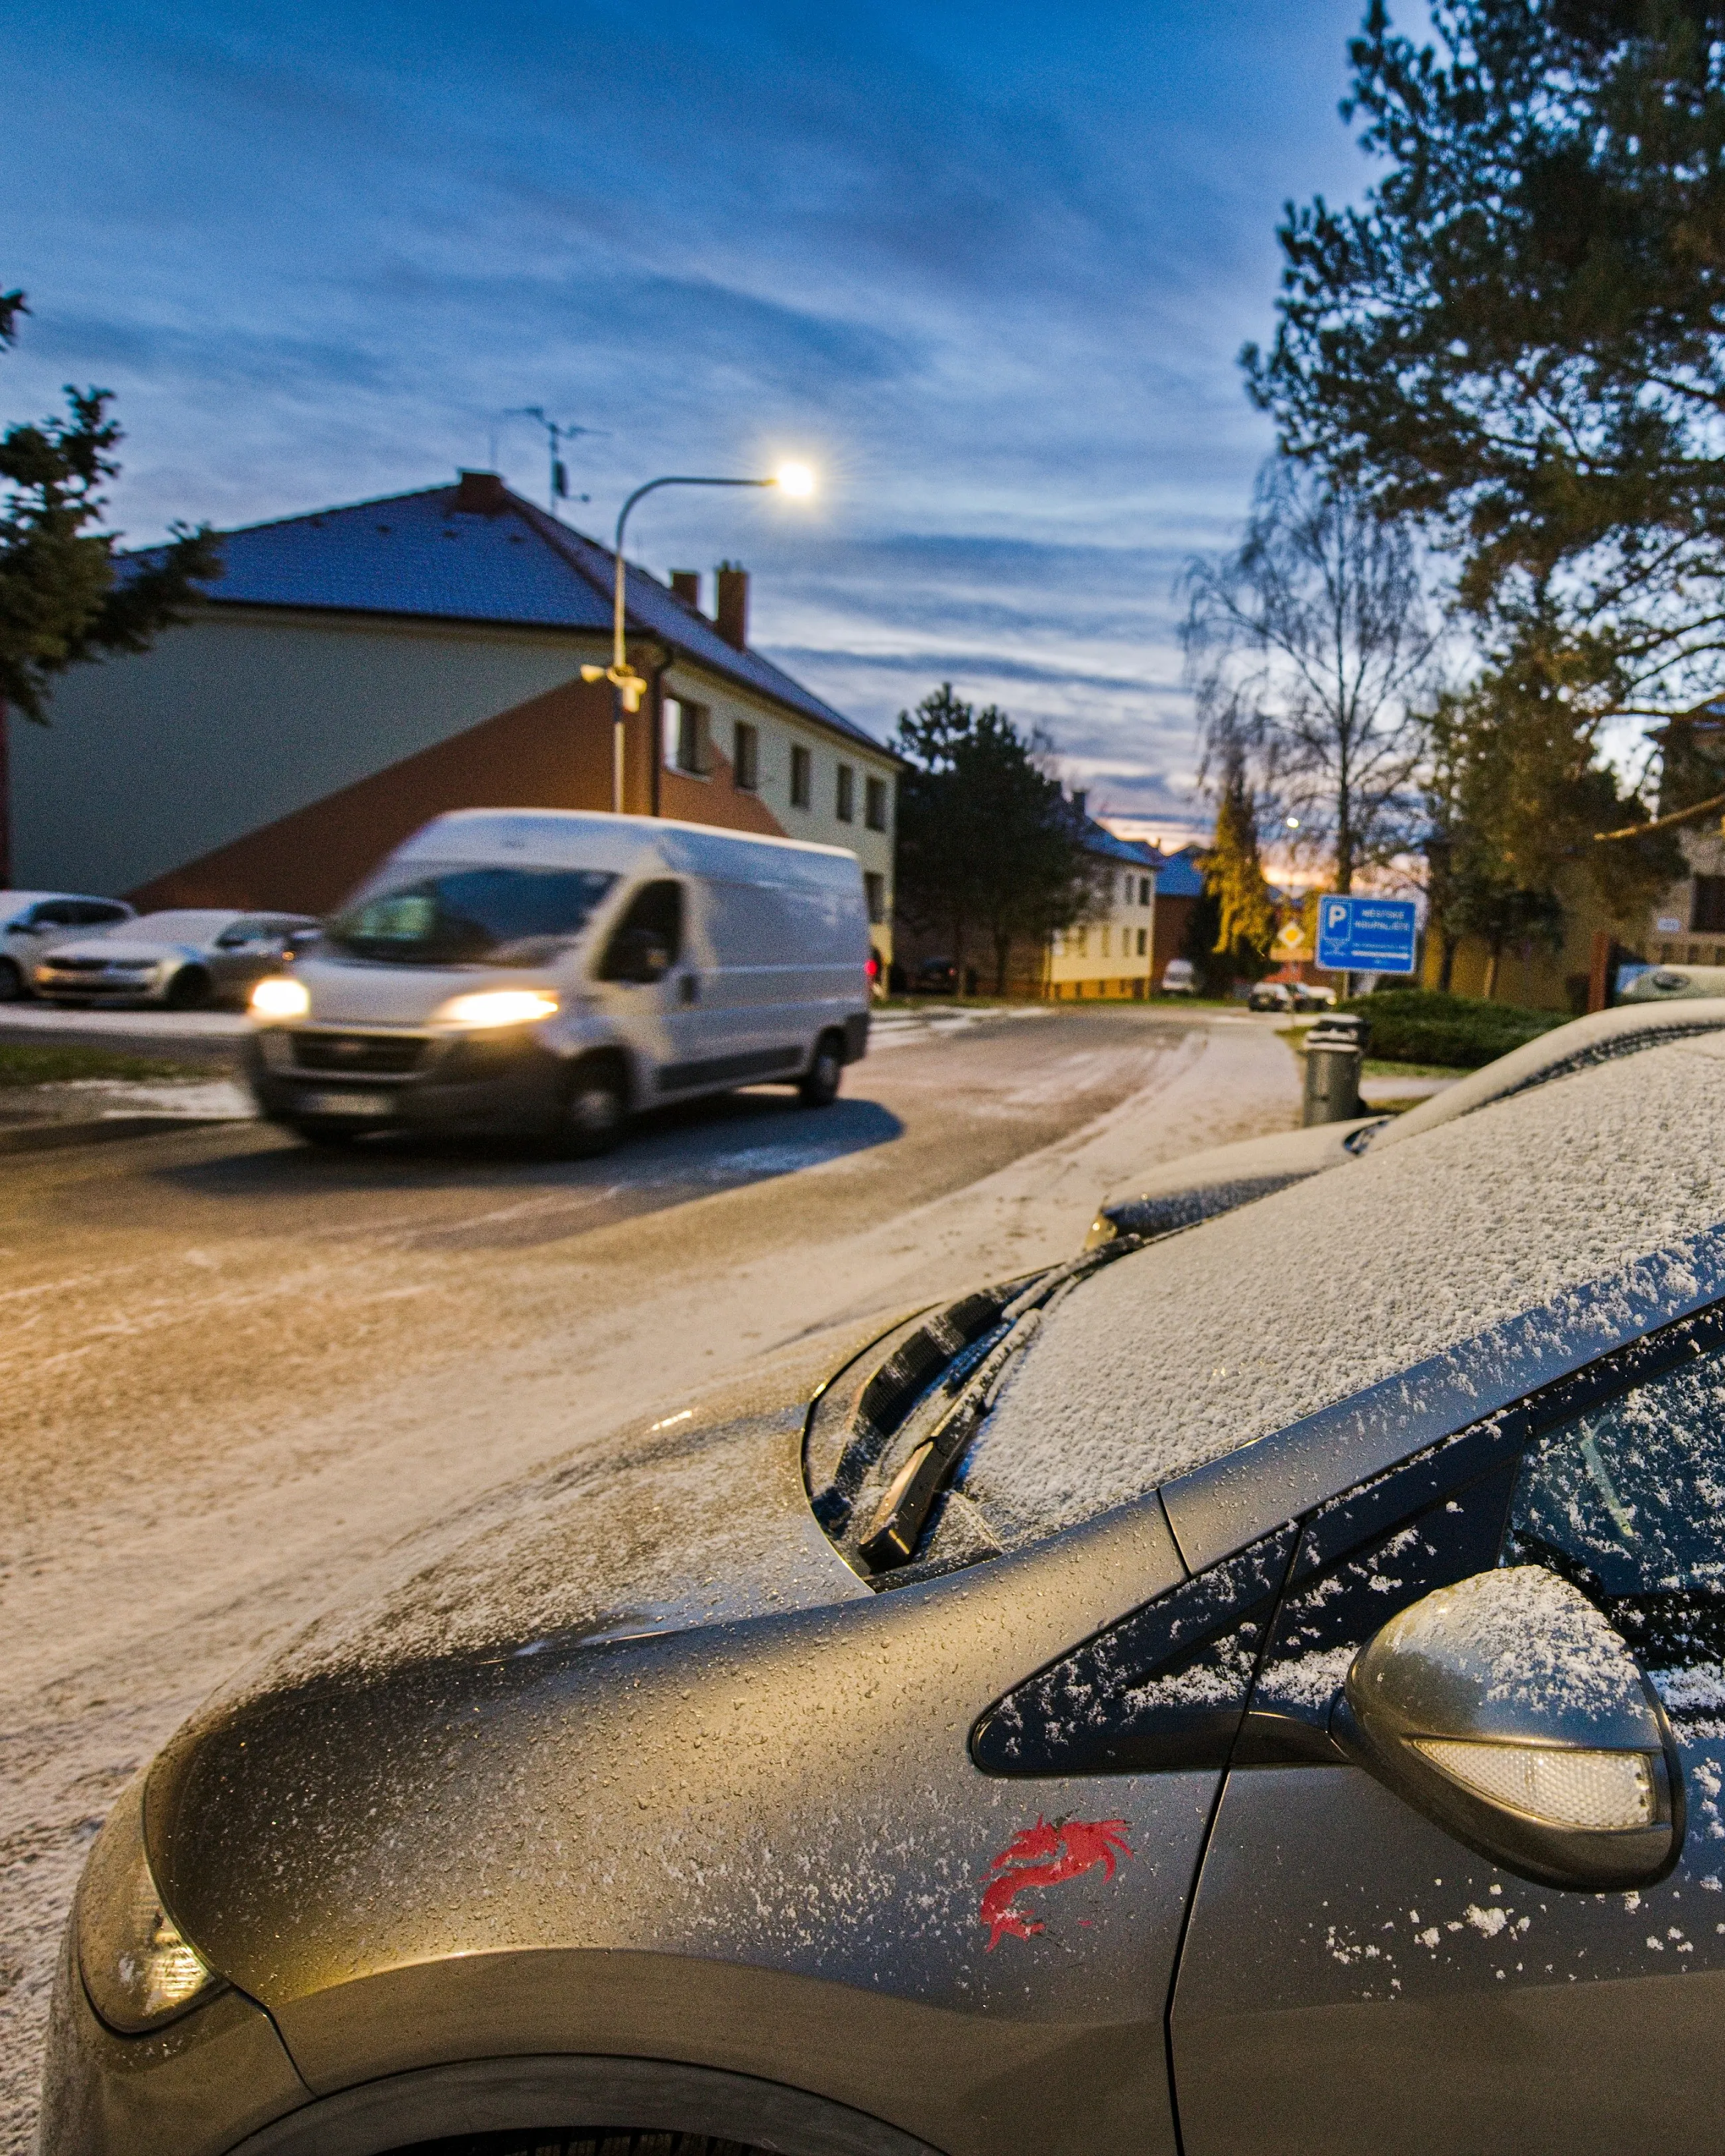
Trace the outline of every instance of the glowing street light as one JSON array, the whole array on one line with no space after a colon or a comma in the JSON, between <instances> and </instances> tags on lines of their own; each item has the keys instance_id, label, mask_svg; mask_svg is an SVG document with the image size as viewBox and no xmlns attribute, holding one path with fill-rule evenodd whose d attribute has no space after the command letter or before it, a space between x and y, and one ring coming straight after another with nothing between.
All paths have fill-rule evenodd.
<instances>
[{"instance_id":1,"label":"glowing street light","mask_svg":"<svg viewBox=\"0 0 1725 2156\"><path fill-rule=\"evenodd\" d=\"M754 478L665 475L641 485L625 500L619 514L614 536L614 644L610 666L583 665L580 675L585 682L608 680L614 689L613 813L622 814L625 753L625 715L638 712L649 683L633 669L627 658L625 633L625 567L623 549L626 522L635 504L652 492L670 486L775 488L794 498L809 498L816 490L813 470L801 463L788 463L771 477Z\"/></svg>"}]
</instances>

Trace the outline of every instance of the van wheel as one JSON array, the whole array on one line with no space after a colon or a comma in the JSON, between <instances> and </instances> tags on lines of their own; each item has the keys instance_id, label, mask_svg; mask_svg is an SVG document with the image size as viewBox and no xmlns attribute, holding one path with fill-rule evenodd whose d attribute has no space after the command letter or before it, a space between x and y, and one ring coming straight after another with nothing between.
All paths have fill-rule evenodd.
<instances>
[{"instance_id":1,"label":"van wheel","mask_svg":"<svg viewBox=\"0 0 1725 2156\"><path fill-rule=\"evenodd\" d=\"M619 1072L603 1063L592 1062L578 1066L569 1079L564 1093L559 1132L562 1149L573 1158L595 1158L608 1152L619 1142L628 1111Z\"/></svg>"},{"instance_id":2,"label":"van wheel","mask_svg":"<svg viewBox=\"0 0 1725 2156\"><path fill-rule=\"evenodd\" d=\"M803 1106L821 1107L832 1104L839 1092L843 1065L843 1050L837 1034L825 1034L818 1041L810 1066L799 1082L798 1095Z\"/></svg>"}]
</instances>

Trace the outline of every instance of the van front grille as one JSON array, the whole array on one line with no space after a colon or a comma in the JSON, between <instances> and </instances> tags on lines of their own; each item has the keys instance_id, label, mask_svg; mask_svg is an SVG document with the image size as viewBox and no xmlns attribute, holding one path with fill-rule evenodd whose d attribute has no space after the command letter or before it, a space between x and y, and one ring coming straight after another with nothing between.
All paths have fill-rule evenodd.
<instances>
[{"instance_id":1,"label":"van front grille","mask_svg":"<svg viewBox=\"0 0 1725 2156\"><path fill-rule=\"evenodd\" d=\"M325 1032L298 1032L293 1037L295 1062L300 1068L326 1073L403 1075L414 1071L423 1060L429 1042L424 1036Z\"/></svg>"}]
</instances>

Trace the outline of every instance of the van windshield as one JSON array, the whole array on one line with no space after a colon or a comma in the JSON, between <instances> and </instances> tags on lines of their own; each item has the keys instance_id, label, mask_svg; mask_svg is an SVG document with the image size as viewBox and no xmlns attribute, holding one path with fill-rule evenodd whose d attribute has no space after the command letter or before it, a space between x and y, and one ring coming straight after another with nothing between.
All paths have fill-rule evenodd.
<instances>
[{"instance_id":1,"label":"van windshield","mask_svg":"<svg viewBox=\"0 0 1725 2156\"><path fill-rule=\"evenodd\" d=\"M617 879L611 872L565 869L476 866L430 867L419 862L384 873L328 924L324 947L373 962L438 966L543 964L578 935Z\"/></svg>"}]
</instances>

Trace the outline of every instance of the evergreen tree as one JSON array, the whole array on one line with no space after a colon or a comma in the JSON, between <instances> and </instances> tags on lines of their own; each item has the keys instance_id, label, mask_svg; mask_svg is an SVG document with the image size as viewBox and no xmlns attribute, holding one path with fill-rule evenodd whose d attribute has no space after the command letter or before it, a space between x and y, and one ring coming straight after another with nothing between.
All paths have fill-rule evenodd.
<instances>
[{"instance_id":1,"label":"evergreen tree","mask_svg":"<svg viewBox=\"0 0 1725 2156\"><path fill-rule=\"evenodd\" d=\"M195 582L219 573L220 556L210 529L175 526L170 543L116 574L117 533L91 530L106 506L100 489L119 470L112 454L122 436L110 413L109 392L67 388L68 411L36 424L14 424L0 438L0 482L8 490L0 502L0 709L10 705L30 720L46 724L52 680L69 667L112 653L146 650L161 629L184 619L196 595ZM23 292L0 294L0 350L12 346L27 307Z\"/></svg>"},{"instance_id":2,"label":"evergreen tree","mask_svg":"<svg viewBox=\"0 0 1725 2156\"><path fill-rule=\"evenodd\" d=\"M1220 788L1214 838L1203 863L1206 887L1215 901L1215 926L1210 948L1214 954L1226 954L1230 962L1230 977L1261 977L1276 927L1276 916L1260 857L1255 802L1248 787L1243 757L1236 752L1230 759Z\"/></svg>"},{"instance_id":3,"label":"evergreen tree","mask_svg":"<svg viewBox=\"0 0 1725 2156\"><path fill-rule=\"evenodd\" d=\"M1492 627L1492 646L1518 666L1543 653L1599 710L1665 714L1713 688L1725 618L1725 465L1718 453L1725 382L1725 17L1716 0L1429 0L1430 45L1394 33L1384 0L1372 0L1352 60L1351 117L1384 168L1359 208L1291 208L1279 234L1285 260L1274 347L1243 354L1255 398L1276 417L1282 449L1366 495L1387 517L1422 519L1458 556L1462 600Z\"/></svg>"},{"instance_id":4,"label":"evergreen tree","mask_svg":"<svg viewBox=\"0 0 1725 2156\"><path fill-rule=\"evenodd\" d=\"M1082 820L1073 813L1051 768L1052 742L1039 730L1022 734L1007 714L992 705L979 711L956 695L948 682L900 715L896 745L909 766L899 786L898 909L910 924L946 932L962 986L973 937L984 941L992 958L995 993L1006 993L1012 944L1020 937L1040 945L1050 932L1076 925L1093 911L1095 869L1084 845Z\"/></svg>"}]
</instances>

